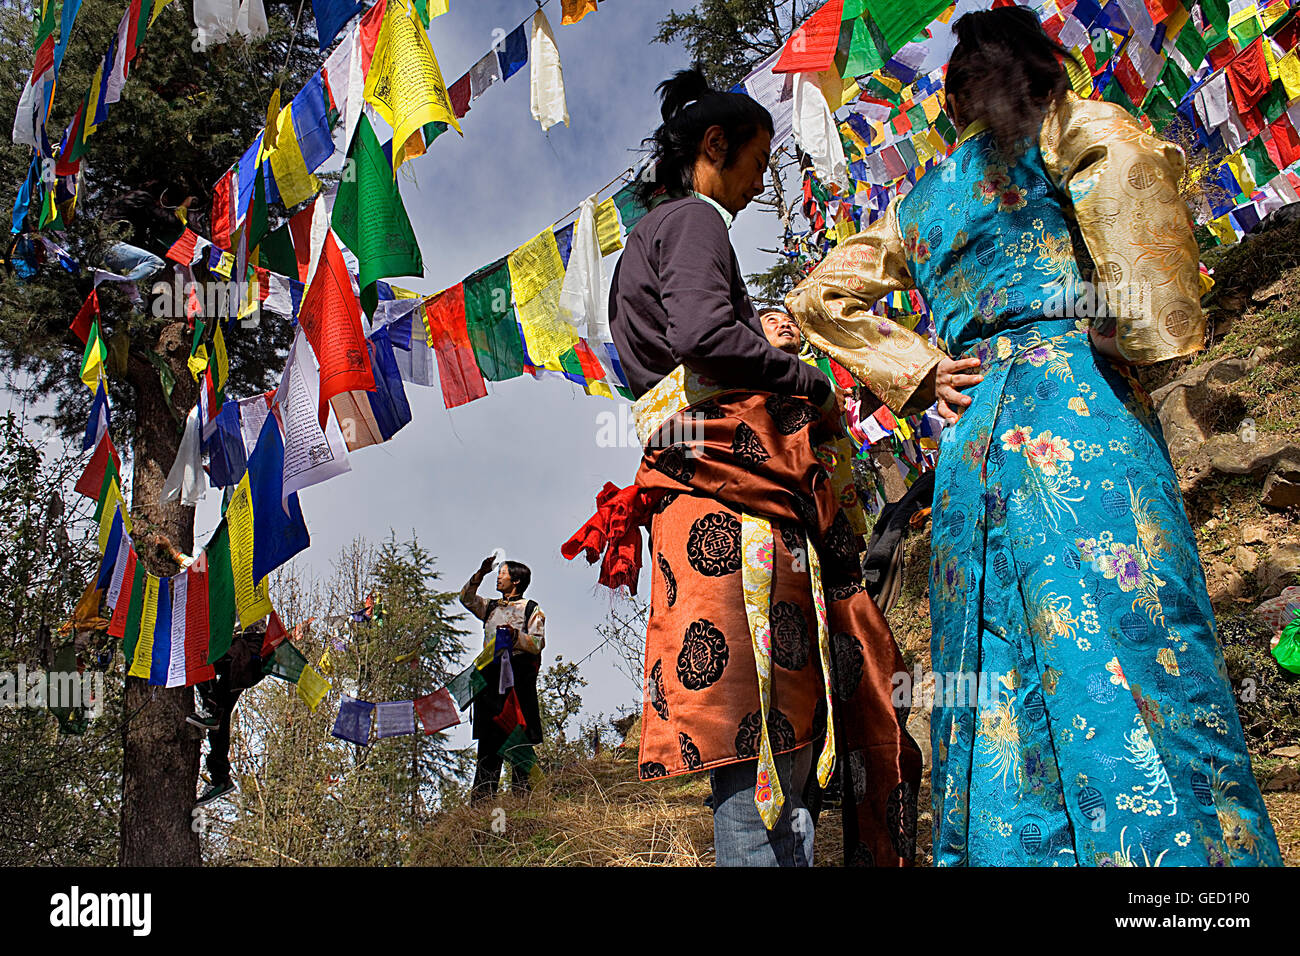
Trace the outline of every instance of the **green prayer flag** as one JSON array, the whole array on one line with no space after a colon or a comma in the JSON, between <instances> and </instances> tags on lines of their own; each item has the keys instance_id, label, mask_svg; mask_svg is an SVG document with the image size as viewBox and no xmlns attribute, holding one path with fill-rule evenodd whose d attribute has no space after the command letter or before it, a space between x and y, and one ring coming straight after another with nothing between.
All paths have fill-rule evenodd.
<instances>
[{"instance_id":1,"label":"green prayer flag","mask_svg":"<svg viewBox=\"0 0 1300 956\"><path fill-rule=\"evenodd\" d=\"M123 652L126 664L125 668L128 672L132 665L136 645L140 636L140 629L143 612L143 601L147 572L143 562L137 558L136 569L134 574L123 638Z\"/></svg>"},{"instance_id":2,"label":"green prayer flag","mask_svg":"<svg viewBox=\"0 0 1300 956\"><path fill-rule=\"evenodd\" d=\"M121 488L121 479L111 453L107 458L96 508L92 520L97 526L100 522L107 502L108 491L115 479L118 483L119 492Z\"/></svg>"},{"instance_id":3,"label":"green prayer flag","mask_svg":"<svg viewBox=\"0 0 1300 956\"><path fill-rule=\"evenodd\" d=\"M462 711L467 707L479 691L486 687L486 681L476 667L472 663L470 666L447 683L446 688Z\"/></svg>"},{"instance_id":4,"label":"green prayer flag","mask_svg":"<svg viewBox=\"0 0 1300 956\"><path fill-rule=\"evenodd\" d=\"M262 242L258 244L259 252L259 265L278 274L294 277L298 276L298 266L289 227L286 223L265 236Z\"/></svg>"},{"instance_id":5,"label":"green prayer flag","mask_svg":"<svg viewBox=\"0 0 1300 956\"><path fill-rule=\"evenodd\" d=\"M449 128L448 123L437 121L429 123L422 127L422 131L424 136L426 147Z\"/></svg>"},{"instance_id":6,"label":"green prayer flag","mask_svg":"<svg viewBox=\"0 0 1300 956\"><path fill-rule=\"evenodd\" d=\"M375 135L368 118L363 113L350 146L332 217L333 230L359 260L360 302L367 315L372 317L378 300L376 281L387 276L423 276L422 257L395 178L391 161Z\"/></svg>"},{"instance_id":7,"label":"green prayer flag","mask_svg":"<svg viewBox=\"0 0 1300 956\"><path fill-rule=\"evenodd\" d=\"M1212 48L1222 41L1227 35L1227 25L1229 17L1229 5L1228 0L1201 0L1201 10L1206 29L1205 41L1208 47Z\"/></svg>"},{"instance_id":8,"label":"green prayer flag","mask_svg":"<svg viewBox=\"0 0 1300 956\"><path fill-rule=\"evenodd\" d=\"M917 37L926 26L940 13L950 5L951 0L866 0L866 6L872 19L880 30L889 54L893 54Z\"/></svg>"},{"instance_id":9,"label":"green prayer flag","mask_svg":"<svg viewBox=\"0 0 1300 956\"><path fill-rule=\"evenodd\" d=\"M1157 132L1163 132L1178 115L1175 108L1170 102L1168 97L1160 86L1152 88L1142 106L1144 113L1151 119L1153 126Z\"/></svg>"},{"instance_id":10,"label":"green prayer flag","mask_svg":"<svg viewBox=\"0 0 1300 956\"><path fill-rule=\"evenodd\" d=\"M1205 39L1190 21L1180 32L1174 46L1194 71L1204 63L1208 52L1208 48Z\"/></svg>"},{"instance_id":11,"label":"green prayer flag","mask_svg":"<svg viewBox=\"0 0 1300 956\"><path fill-rule=\"evenodd\" d=\"M208 663L214 663L228 652L232 641L236 617L235 587L227 522L224 518L206 548L206 563L208 595L209 650Z\"/></svg>"},{"instance_id":12,"label":"green prayer flag","mask_svg":"<svg viewBox=\"0 0 1300 956\"><path fill-rule=\"evenodd\" d=\"M527 736L525 728L521 725L515 727L498 751L498 755L503 757L513 765L526 772L531 771L536 764L535 751Z\"/></svg>"},{"instance_id":13,"label":"green prayer flag","mask_svg":"<svg viewBox=\"0 0 1300 956\"><path fill-rule=\"evenodd\" d=\"M523 351L516 315L511 303L512 291L509 269L504 259L463 280L466 324L476 361L484 378L490 381L503 381L521 375L523 370Z\"/></svg>"},{"instance_id":14,"label":"green prayer flag","mask_svg":"<svg viewBox=\"0 0 1300 956\"><path fill-rule=\"evenodd\" d=\"M1286 111L1288 106L1285 88L1280 81L1274 81L1268 92L1256 103L1257 107L1268 123L1273 123Z\"/></svg>"},{"instance_id":15,"label":"green prayer flag","mask_svg":"<svg viewBox=\"0 0 1300 956\"><path fill-rule=\"evenodd\" d=\"M867 9L867 4L866 0L844 0L842 12L842 20L847 20L859 18Z\"/></svg>"},{"instance_id":16,"label":"green prayer flag","mask_svg":"<svg viewBox=\"0 0 1300 956\"><path fill-rule=\"evenodd\" d=\"M1277 176L1279 171L1269 155L1262 137L1257 136L1246 144L1242 149L1242 154L1258 189Z\"/></svg>"},{"instance_id":17,"label":"green prayer flag","mask_svg":"<svg viewBox=\"0 0 1300 956\"><path fill-rule=\"evenodd\" d=\"M413 0L413 6L417 13L422 24L427 32L430 22L430 17L428 11L427 0Z\"/></svg>"},{"instance_id":18,"label":"green prayer flag","mask_svg":"<svg viewBox=\"0 0 1300 956\"><path fill-rule=\"evenodd\" d=\"M308 663L306 657L294 646L288 641L284 641L275 648L274 654L266 662L263 667L263 673L283 679L291 683L297 683Z\"/></svg>"},{"instance_id":19,"label":"green prayer flag","mask_svg":"<svg viewBox=\"0 0 1300 956\"><path fill-rule=\"evenodd\" d=\"M1238 23L1229 30L1231 34L1241 48L1248 46L1253 40L1262 34L1263 29L1257 16L1250 16Z\"/></svg>"},{"instance_id":20,"label":"green prayer flag","mask_svg":"<svg viewBox=\"0 0 1300 956\"><path fill-rule=\"evenodd\" d=\"M258 164L255 171L253 194L244 227L248 234L247 247L250 251L258 246L267 234L269 227L265 180L265 171L262 164Z\"/></svg>"},{"instance_id":21,"label":"green prayer flag","mask_svg":"<svg viewBox=\"0 0 1300 956\"><path fill-rule=\"evenodd\" d=\"M1162 87L1169 98L1175 106L1180 103L1190 88L1190 82L1173 59L1168 59L1158 79L1158 86Z\"/></svg>"},{"instance_id":22,"label":"green prayer flag","mask_svg":"<svg viewBox=\"0 0 1300 956\"><path fill-rule=\"evenodd\" d=\"M649 211L636 198L634 194L635 183L629 183L616 192L612 198L618 210L625 232L630 234L636 223Z\"/></svg>"},{"instance_id":23,"label":"green prayer flag","mask_svg":"<svg viewBox=\"0 0 1300 956\"><path fill-rule=\"evenodd\" d=\"M1103 100L1119 105L1135 116L1139 111L1129 98L1116 77L1112 76L1111 80L1103 93Z\"/></svg>"}]
</instances>

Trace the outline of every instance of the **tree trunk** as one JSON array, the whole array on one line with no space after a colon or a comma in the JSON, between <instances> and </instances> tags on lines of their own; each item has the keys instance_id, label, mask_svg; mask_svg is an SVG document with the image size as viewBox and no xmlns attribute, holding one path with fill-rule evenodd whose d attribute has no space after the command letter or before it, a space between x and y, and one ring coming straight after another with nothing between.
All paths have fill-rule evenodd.
<instances>
[{"instance_id":1,"label":"tree trunk","mask_svg":"<svg viewBox=\"0 0 1300 956\"><path fill-rule=\"evenodd\" d=\"M145 679L127 677L125 691L123 741L124 762L119 861L122 866L200 866L199 830L193 817L200 750L200 735L185 719L193 713L193 689L188 687L167 689L149 685ZM179 568L148 541L151 533L163 534L179 551L192 554L194 509L177 503L160 503L161 490L179 447L181 436L155 367L134 354L129 359L128 378L135 390L137 421L133 454L132 513L138 554L158 576L173 576ZM177 377L173 399L179 407L188 408L196 391L184 362L187 350L184 323L174 322L164 328L156 349Z\"/></svg>"}]
</instances>

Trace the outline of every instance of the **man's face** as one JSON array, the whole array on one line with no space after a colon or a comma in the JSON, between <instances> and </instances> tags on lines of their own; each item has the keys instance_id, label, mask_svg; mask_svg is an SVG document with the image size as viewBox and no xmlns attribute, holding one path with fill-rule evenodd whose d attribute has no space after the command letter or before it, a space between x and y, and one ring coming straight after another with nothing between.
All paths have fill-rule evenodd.
<instances>
[{"instance_id":1,"label":"man's face","mask_svg":"<svg viewBox=\"0 0 1300 956\"><path fill-rule=\"evenodd\" d=\"M505 594L513 590L513 582L506 567L503 563L499 568L497 580L497 588L500 593Z\"/></svg>"},{"instance_id":2,"label":"man's face","mask_svg":"<svg viewBox=\"0 0 1300 956\"><path fill-rule=\"evenodd\" d=\"M801 334L796 322L789 314L782 311L771 310L761 313L760 319L766 336L770 344L777 349L793 354L797 353L801 344Z\"/></svg>"}]
</instances>

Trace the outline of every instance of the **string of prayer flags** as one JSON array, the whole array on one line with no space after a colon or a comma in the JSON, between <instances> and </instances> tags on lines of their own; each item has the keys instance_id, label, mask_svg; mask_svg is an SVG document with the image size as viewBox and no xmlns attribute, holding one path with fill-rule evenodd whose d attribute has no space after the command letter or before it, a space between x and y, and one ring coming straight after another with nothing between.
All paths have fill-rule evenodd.
<instances>
[{"instance_id":1,"label":"string of prayer flags","mask_svg":"<svg viewBox=\"0 0 1300 956\"><path fill-rule=\"evenodd\" d=\"M332 216L333 230L358 259L361 305L368 316L373 316L378 299L375 283L378 279L393 276L423 276L423 262L415 235L402 201L397 182L391 174L391 167L367 117L362 115L348 153L348 174L340 184Z\"/></svg>"},{"instance_id":2,"label":"string of prayer flags","mask_svg":"<svg viewBox=\"0 0 1300 956\"><path fill-rule=\"evenodd\" d=\"M427 35L415 18L407 0L387 0L372 59L365 74L364 97L394 131L393 144L405 144L414 132L429 123L444 122L461 133L438 64ZM395 151L392 168L394 178L401 161Z\"/></svg>"},{"instance_id":3,"label":"string of prayer flags","mask_svg":"<svg viewBox=\"0 0 1300 956\"><path fill-rule=\"evenodd\" d=\"M539 122L544 132L561 121L567 127L569 122L560 57L549 21L540 6L533 15L529 52L529 62L531 74L531 108L533 117Z\"/></svg>"},{"instance_id":4,"label":"string of prayer flags","mask_svg":"<svg viewBox=\"0 0 1300 956\"><path fill-rule=\"evenodd\" d=\"M338 713L331 734L335 737L362 746L368 746L370 742L371 716L375 709L375 704L353 698L344 694L341 699Z\"/></svg>"},{"instance_id":5,"label":"string of prayer flags","mask_svg":"<svg viewBox=\"0 0 1300 956\"><path fill-rule=\"evenodd\" d=\"M452 408L486 396L486 385L475 359L475 354L470 341L466 318L465 289L463 283L425 300L424 314L429 346L437 355L440 380L445 407Z\"/></svg>"},{"instance_id":6,"label":"string of prayer flags","mask_svg":"<svg viewBox=\"0 0 1300 956\"><path fill-rule=\"evenodd\" d=\"M414 709L422 725L426 735L433 735L452 726L458 725L460 721L456 706L448 689L444 687L434 692L415 699L413 703Z\"/></svg>"},{"instance_id":7,"label":"string of prayer flags","mask_svg":"<svg viewBox=\"0 0 1300 956\"><path fill-rule=\"evenodd\" d=\"M352 290L346 265L331 233L326 236L320 259L299 312L299 322L320 365L319 421L323 430L327 418L330 398L340 393L355 390L367 391L375 386L361 323L358 301Z\"/></svg>"},{"instance_id":8,"label":"string of prayer flags","mask_svg":"<svg viewBox=\"0 0 1300 956\"><path fill-rule=\"evenodd\" d=\"M377 739L414 734L416 730L412 700L382 702L375 705L376 720L375 735Z\"/></svg>"}]
</instances>

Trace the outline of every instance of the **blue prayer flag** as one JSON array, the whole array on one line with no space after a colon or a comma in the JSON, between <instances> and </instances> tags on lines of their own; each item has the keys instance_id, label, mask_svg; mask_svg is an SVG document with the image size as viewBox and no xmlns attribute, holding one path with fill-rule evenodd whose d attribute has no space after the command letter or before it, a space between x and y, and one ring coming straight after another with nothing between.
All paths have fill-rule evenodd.
<instances>
[{"instance_id":1,"label":"blue prayer flag","mask_svg":"<svg viewBox=\"0 0 1300 956\"><path fill-rule=\"evenodd\" d=\"M391 439L394 434L412 420L411 412L387 329L380 329L373 333L368 342L375 385L374 389L366 393L374 416L385 441Z\"/></svg>"},{"instance_id":2,"label":"blue prayer flag","mask_svg":"<svg viewBox=\"0 0 1300 956\"><path fill-rule=\"evenodd\" d=\"M304 87L292 100L292 119L301 152L308 171L315 171L333 155L334 145L328 119L328 102L322 76L319 71L309 79Z\"/></svg>"},{"instance_id":3,"label":"blue prayer flag","mask_svg":"<svg viewBox=\"0 0 1300 956\"><path fill-rule=\"evenodd\" d=\"M164 578L159 581L158 599L153 636L149 684L160 686L166 685L170 664L172 604L170 589L170 578Z\"/></svg>"},{"instance_id":4,"label":"blue prayer flag","mask_svg":"<svg viewBox=\"0 0 1300 956\"><path fill-rule=\"evenodd\" d=\"M216 488L232 487L238 483L246 470L247 464L241 429L238 402L232 400L225 402L215 421L215 430L203 445L209 456L209 476L212 486Z\"/></svg>"},{"instance_id":5,"label":"blue prayer flag","mask_svg":"<svg viewBox=\"0 0 1300 956\"><path fill-rule=\"evenodd\" d=\"M121 511L116 509L96 580L96 589L102 590L108 587L111 583L123 530Z\"/></svg>"},{"instance_id":6,"label":"blue prayer flag","mask_svg":"<svg viewBox=\"0 0 1300 956\"><path fill-rule=\"evenodd\" d=\"M528 62L528 38L527 22L521 24L506 37L498 51L498 57L500 62L502 79L507 80Z\"/></svg>"},{"instance_id":7,"label":"blue prayer flag","mask_svg":"<svg viewBox=\"0 0 1300 956\"><path fill-rule=\"evenodd\" d=\"M97 445L102 434L108 430L110 424L109 411L103 380L101 379L98 384L83 439L83 450L89 450Z\"/></svg>"},{"instance_id":8,"label":"blue prayer flag","mask_svg":"<svg viewBox=\"0 0 1300 956\"><path fill-rule=\"evenodd\" d=\"M322 53L329 48L350 19L363 8L363 4L357 0L312 0L320 49Z\"/></svg>"},{"instance_id":9,"label":"blue prayer flag","mask_svg":"<svg viewBox=\"0 0 1300 956\"><path fill-rule=\"evenodd\" d=\"M331 733L336 737L363 746L368 746L370 739L371 717L376 705L372 703L355 699L345 694L342 697L337 718Z\"/></svg>"},{"instance_id":10,"label":"blue prayer flag","mask_svg":"<svg viewBox=\"0 0 1300 956\"><path fill-rule=\"evenodd\" d=\"M284 446L275 414L268 414L263 424L256 446L248 462L249 482L254 518L252 573L254 581L258 581L309 546L310 540L300 507L297 492L283 499L283 480Z\"/></svg>"}]
</instances>

